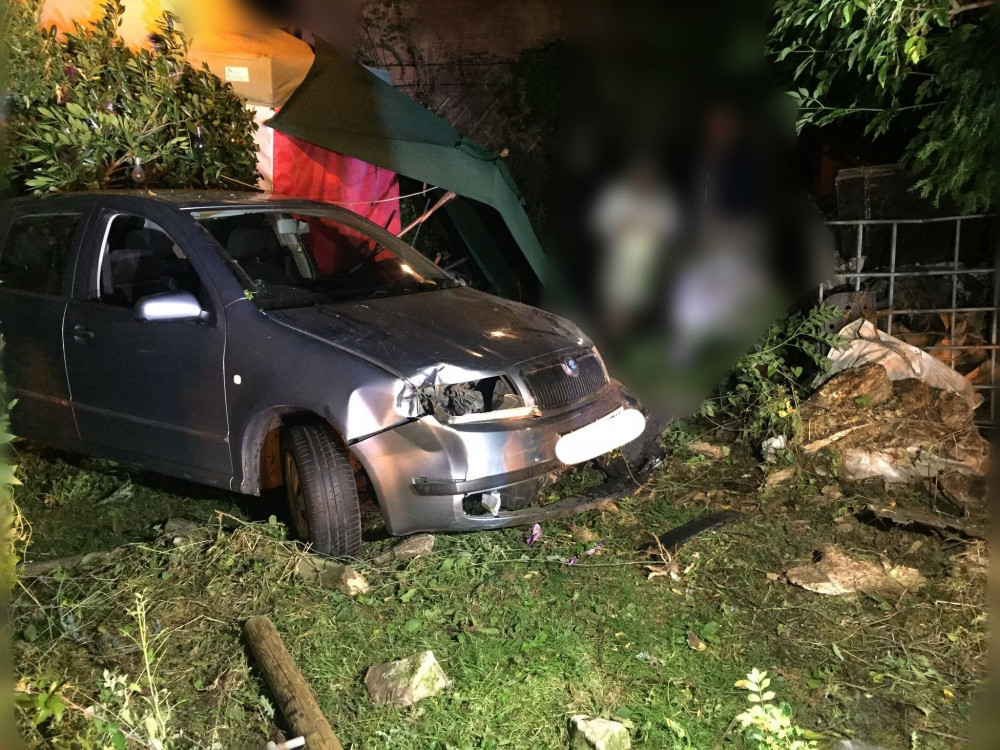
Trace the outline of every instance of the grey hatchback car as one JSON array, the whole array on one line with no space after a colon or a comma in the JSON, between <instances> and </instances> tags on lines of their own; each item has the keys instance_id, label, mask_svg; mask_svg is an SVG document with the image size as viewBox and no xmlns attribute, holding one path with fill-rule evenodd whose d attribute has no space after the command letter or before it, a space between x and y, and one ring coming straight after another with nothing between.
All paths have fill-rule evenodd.
<instances>
[{"instance_id":1,"label":"grey hatchback car","mask_svg":"<svg viewBox=\"0 0 1000 750\"><path fill-rule=\"evenodd\" d=\"M538 504L539 490L547 477L634 440L643 431L645 419L629 396L607 373L596 348L572 322L528 306L501 299L463 285L392 234L346 210L324 204L266 194L165 192L77 194L9 201L0 218L0 313L14 431L25 438L252 495L284 485L295 532L321 553L338 557L358 554L361 536L358 482L368 483L390 534L487 529L526 523L574 511L572 504Z\"/></svg>"}]
</instances>

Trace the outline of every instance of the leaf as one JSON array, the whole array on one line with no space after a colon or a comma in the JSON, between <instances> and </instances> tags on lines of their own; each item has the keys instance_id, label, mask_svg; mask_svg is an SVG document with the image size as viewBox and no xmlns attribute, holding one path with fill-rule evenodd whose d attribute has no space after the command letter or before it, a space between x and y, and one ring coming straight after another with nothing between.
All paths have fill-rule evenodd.
<instances>
[{"instance_id":1,"label":"leaf","mask_svg":"<svg viewBox=\"0 0 1000 750\"><path fill-rule=\"evenodd\" d=\"M716 622L709 622L702 627L700 634L702 639L710 643L717 643L719 639L717 634L719 629L719 624Z\"/></svg>"},{"instance_id":2,"label":"leaf","mask_svg":"<svg viewBox=\"0 0 1000 750\"><path fill-rule=\"evenodd\" d=\"M690 630L687 632L686 639L687 643L690 648L696 651L702 652L707 650L707 646L697 634Z\"/></svg>"},{"instance_id":3,"label":"leaf","mask_svg":"<svg viewBox=\"0 0 1000 750\"><path fill-rule=\"evenodd\" d=\"M419 619L413 618L406 621L402 627L401 630L406 633L414 633L421 629L422 625L422 621Z\"/></svg>"},{"instance_id":4,"label":"leaf","mask_svg":"<svg viewBox=\"0 0 1000 750\"><path fill-rule=\"evenodd\" d=\"M56 722L60 721L66 707L66 702L58 695L51 695L46 705L51 712L53 717Z\"/></svg>"},{"instance_id":5,"label":"leaf","mask_svg":"<svg viewBox=\"0 0 1000 750\"><path fill-rule=\"evenodd\" d=\"M688 747L690 747L690 740L688 732L683 726L673 719L669 717L664 717L664 721L667 728L678 738L685 741Z\"/></svg>"}]
</instances>

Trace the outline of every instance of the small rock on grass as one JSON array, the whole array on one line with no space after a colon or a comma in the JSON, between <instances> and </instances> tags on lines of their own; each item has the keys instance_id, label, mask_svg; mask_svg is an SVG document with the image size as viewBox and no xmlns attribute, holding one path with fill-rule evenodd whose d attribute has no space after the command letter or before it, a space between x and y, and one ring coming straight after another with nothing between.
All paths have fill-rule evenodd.
<instances>
[{"instance_id":1,"label":"small rock on grass","mask_svg":"<svg viewBox=\"0 0 1000 750\"><path fill-rule=\"evenodd\" d=\"M352 597L367 593L370 587L367 581L351 567L331 560L313 555L303 554L295 565L295 575L303 580L320 585L326 588L334 589L347 596Z\"/></svg>"},{"instance_id":2,"label":"small rock on grass","mask_svg":"<svg viewBox=\"0 0 1000 750\"><path fill-rule=\"evenodd\" d=\"M204 542L212 538L214 531L207 526L190 520L178 518L169 518L163 525L162 535L171 541L174 546Z\"/></svg>"},{"instance_id":3,"label":"small rock on grass","mask_svg":"<svg viewBox=\"0 0 1000 750\"><path fill-rule=\"evenodd\" d=\"M430 534L418 534L405 539L383 554L378 556L371 561L373 565L383 565L430 555L434 547L435 537Z\"/></svg>"},{"instance_id":4,"label":"small rock on grass","mask_svg":"<svg viewBox=\"0 0 1000 750\"><path fill-rule=\"evenodd\" d=\"M378 705L386 705L398 707L407 707L425 698L437 695L450 687L451 683L436 660L432 651L424 651L407 658L374 666L369 669L365 677L365 684L372 702Z\"/></svg>"},{"instance_id":5,"label":"small rock on grass","mask_svg":"<svg viewBox=\"0 0 1000 750\"><path fill-rule=\"evenodd\" d=\"M619 722L601 718L584 715L573 715L570 720L569 732L570 750L628 750L631 746L631 739L627 728Z\"/></svg>"},{"instance_id":6,"label":"small rock on grass","mask_svg":"<svg viewBox=\"0 0 1000 750\"><path fill-rule=\"evenodd\" d=\"M731 450L729 446L722 446L709 443L705 441L694 441L688 444L688 449L691 453L703 455L706 459L717 460L724 458L730 455Z\"/></svg>"}]
</instances>

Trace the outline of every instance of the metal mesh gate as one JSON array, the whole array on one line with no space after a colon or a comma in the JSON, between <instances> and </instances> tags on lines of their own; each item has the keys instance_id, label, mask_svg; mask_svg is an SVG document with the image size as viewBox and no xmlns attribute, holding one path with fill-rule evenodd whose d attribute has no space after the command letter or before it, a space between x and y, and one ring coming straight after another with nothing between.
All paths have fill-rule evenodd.
<instances>
[{"instance_id":1,"label":"metal mesh gate","mask_svg":"<svg viewBox=\"0 0 1000 750\"><path fill-rule=\"evenodd\" d=\"M846 321L863 316L875 322L879 329L926 351L966 376L985 399L976 417L980 424L995 424L997 416L997 336L1000 295L997 274L995 217L990 215L920 219L882 220L848 220L828 222L836 238L838 264L836 276L820 285L819 297L846 309Z\"/></svg>"}]
</instances>

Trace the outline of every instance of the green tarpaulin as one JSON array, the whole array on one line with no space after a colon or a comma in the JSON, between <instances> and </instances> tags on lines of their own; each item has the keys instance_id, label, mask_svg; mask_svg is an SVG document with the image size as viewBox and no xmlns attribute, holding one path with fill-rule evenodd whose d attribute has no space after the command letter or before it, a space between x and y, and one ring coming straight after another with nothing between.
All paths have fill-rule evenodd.
<instances>
[{"instance_id":1,"label":"green tarpaulin","mask_svg":"<svg viewBox=\"0 0 1000 750\"><path fill-rule=\"evenodd\" d=\"M546 280L546 259L522 205L521 196L509 172L498 155L466 137L447 123L355 62L341 58L326 44L318 42L315 60L306 78L276 115L267 121L267 125L288 135L456 193L461 196L489 205L498 211L523 254L544 287Z\"/></svg>"}]
</instances>

